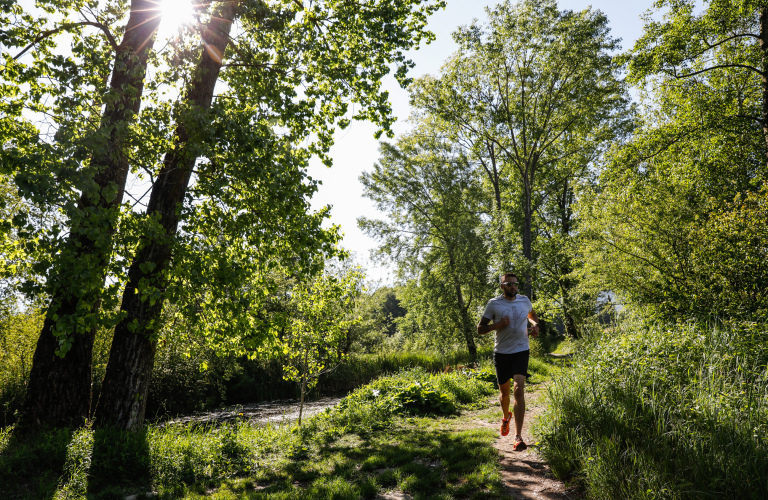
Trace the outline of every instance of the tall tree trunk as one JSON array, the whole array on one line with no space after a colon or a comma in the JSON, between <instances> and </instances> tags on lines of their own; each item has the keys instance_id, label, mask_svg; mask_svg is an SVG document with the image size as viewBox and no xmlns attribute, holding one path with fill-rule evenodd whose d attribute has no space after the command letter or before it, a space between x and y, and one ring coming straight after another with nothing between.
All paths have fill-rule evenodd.
<instances>
[{"instance_id":1,"label":"tall tree trunk","mask_svg":"<svg viewBox=\"0 0 768 500\"><path fill-rule=\"evenodd\" d=\"M451 274L453 278L453 282L456 295L458 309L462 332L466 342L469 353L473 360L477 357L477 349L474 339L474 335L476 331L472 326L468 316L468 309L470 304L465 304L463 293L461 289L461 285L455 271L455 260L452 252L449 252L449 263L451 267Z\"/></svg>"},{"instance_id":2,"label":"tall tree trunk","mask_svg":"<svg viewBox=\"0 0 768 500\"><path fill-rule=\"evenodd\" d=\"M760 6L759 13L760 30L759 35L759 46L762 53L761 81L762 91L762 128L766 145L766 155L768 155L768 6Z\"/></svg>"},{"instance_id":3,"label":"tall tree trunk","mask_svg":"<svg viewBox=\"0 0 768 500\"><path fill-rule=\"evenodd\" d=\"M309 347L308 346L305 352L302 381L301 386L301 395L300 408L298 420L298 425L300 428L302 419L306 388L307 373L308 367L307 369Z\"/></svg>"},{"instance_id":4,"label":"tall tree trunk","mask_svg":"<svg viewBox=\"0 0 768 500\"><path fill-rule=\"evenodd\" d=\"M493 186L496 205L496 210L500 213L502 208L501 199L499 176L496 159L494 144L487 140L486 145L489 154L490 164L490 169L481 156L479 160L484 169L485 170L489 180Z\"/></svg>"},{"instance_id":5,"label":"tall tree trunk","mask_svg":"<svg viewBox=\"0 0 768 500\"><path fill-rule=\"evenodd\" d=\"M569 254L562 254L562 261L559 260L559 272L560 276L558 280L562 299L564 321L567 335L574 339L578 339L578 333L572 311L570 296L570 292L573 286L573 282L570 278L566 278L573 270ZM566 177L564 181L562 193L557 200L560 211L560 231L562 235L568 237L570 233L572 225L572 212L570 207L573 202L573 191L569 184L569 179Z\"/></svg>"},{"instance_id":6,"label":"tall tree trunk","mask_svg":"<svg viewBox=\"0 0 768 500\"><path fill-rule=\"evenodd\" d=\"M501 273L508 272L510 268L510 261L508 257L509 253L507 247L509 240L508 235L504 234L504 222L501 215L502 211L502 207L500 187L500 177L494 144L486 140L485 145L489 155L489 165L480 157L479 159L493 187L495 203L496 233L493 244L495 248L493 250L499 260L500 269L497 270Z\"/></svg>"},{"instance_id":7,"label":"tall tree trunk","mask_svg":"<svg viewBox=\"0 0 768 500\"><path fill-rule=\"evenodd\" d=\"M534 301L532 283L532 275L530 270L532 266L532 220L531 197L531 191L529 186L525 186L524 207L523 249L523 255L527 261L528 267L526 270L524 286L526 296L532 301Z\"/></svg>"},{"instance_id":8,"label":"tall tree trunk","mask_svg":"<svg viewBox=\"0 0 768 500\"><path fill-rule=\"evenodd\" d=\"M112 425L128 429L143 423L151 374L157 343L152 337L162 311L164 300L163 294L148 301L139 290L142 283L149 283L158 290L164 290L167 282L166 273L171 258L173 244L178 227L180 207L184 199L193 167L197 158L189 152L192 132L183 120L177 126L173 150L166 154L163 165L152 189L146 215L151 219L157 220L163 231L163 236L143 239L129 270L129 279L124 292L122 306L125 318L116 326L105 377L94 416L98 426ZM203 33L202 55L186 93L186 99L194 110L204 111L210 108L224 53L229 43L229 34L237 9L236 2L225 2L218 5Z\"/></svg>"},{"instance_id":9,"label":"tall tree trunk","mask_svg":"<svg viewBox=\"0 0 768 500\"><path fill-rule=\"evenodd\" d=\"M148 57L160 19L156 4L148 0L133 0L125 35L116 52L108 98L98 132L107 139L102 147L94 149L90 167L96 171L91 189L84 189L79 204L80 220L72 223L67 244L68 262L78 263L75 270L68 265L59 265L51 279L59 283L52 296L35 351L21 418L21 426L80 426L89 417L91 404L92 356L95 328L87 327L79 333L66 326L67 331L55 333L69 319L96 312L100 306L99 296L104 284L105 271L112 245L112 237L128 173L128 158L124 150L128 125L139 111ZM66 336L71 340L71 348L63 353L61 349Z\"/></svg>"}]
</instances>

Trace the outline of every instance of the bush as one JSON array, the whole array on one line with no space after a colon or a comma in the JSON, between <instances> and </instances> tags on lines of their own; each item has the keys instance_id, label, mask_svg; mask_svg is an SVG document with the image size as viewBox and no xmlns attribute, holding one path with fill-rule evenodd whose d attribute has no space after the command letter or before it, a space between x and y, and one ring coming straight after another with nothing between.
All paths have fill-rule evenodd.
<instances>
[{"instance_id":1,"label":"bush","mask_svg":"<svg viewBox=\"0 0 768 500\"><path fill-rule=\"evenodd\" d=\"M0 404L3 414L0 426L8 426L15 422L23 400L25 388L31 367L34 352L44 318L43 314L36 309L23 312L11 312L5 317L0 319Z\"/></svg>"},{"instance_id":2,"label":"bush","mask_svg":"<svg viewBox=\"0 0 768 500\"><path fill-rule=\"evenodd\" d=\"M311 429L327 432L329 438L337 437L344 429L353 429L362 434L389 426L395 416L413 414L450 414L462 408L474 408L485 405L485 399L495 392L493 385L476 377L474 372L456 372L431 374L421 368L412 368L393 375L382 377L354 391L333 408L327 410L312 420Z\"/></svg>"},{"instance_id":3,"label":"bush","mask_svg":"<svg viewBox=\"0 0 768 500\"><path fill-rule=\"evenodd\" d=\"M415 382L410 385L400 389L393 394L392 398L404 412L419 414L452 414L455 410L455 406L453 400L447 394L437 390L432 387L423 385L419 382Z\"/></svg>"},{"instance_id":4,"label":"bush","mask_svg":"<svg viewBox=\"0 0 768 500\"><path fill-rule=\"evenodd\" d=\"M577 369L562 376L552 386L550 405L537 431L543 442L542 452L558 476L580 478L590 498L700 498L703 491L709 496L725 498L765 498L768 493L768 404L768 327L764 324L741 323L716 328L690 324L648 326L638 322L624 324L621 332L598 335L582 344Z\"/></svg>"},{"instance_id":5,"label":"bush","mask_svg":"<svg viewBox=\"0 0 768 500\"><path fill-rule=\"evenodd\" d=\"M544 342L536 338L529 338L529 342L530 354L531 357L536 357L541 358L547 355L547 350Z\"/></svg>"}]
</instances>

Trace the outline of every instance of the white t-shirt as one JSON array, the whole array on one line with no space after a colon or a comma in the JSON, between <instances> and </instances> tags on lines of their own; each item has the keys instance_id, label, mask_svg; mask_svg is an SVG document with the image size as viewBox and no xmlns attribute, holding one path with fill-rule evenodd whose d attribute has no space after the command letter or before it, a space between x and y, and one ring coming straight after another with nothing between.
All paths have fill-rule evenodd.
<instances>
[{"instance_id":1,"label":"white t-shirt","mask_svg":"<svg viewBox=\"0 0 768 500\"><path fill-rule=\"evenodd\" d=\"M492 298L487 304L482 317L492 320L492 323L496 323L506 316L510 317L510 325L495 331L495 345L494 352L509 354L524 351L529 349L527 330L528 322L527 318L532 309L532 304L526 296L518 294L514 300L508 300L502 295Z\"/></svg>"}]
</instances>

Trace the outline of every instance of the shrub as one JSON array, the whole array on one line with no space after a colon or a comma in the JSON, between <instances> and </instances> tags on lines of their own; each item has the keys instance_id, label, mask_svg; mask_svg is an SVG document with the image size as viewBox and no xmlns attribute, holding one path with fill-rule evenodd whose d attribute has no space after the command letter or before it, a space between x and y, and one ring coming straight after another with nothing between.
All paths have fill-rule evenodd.
<instances>
[{"instance_id":1,"label":"shrub","mask_svg":"<svg viewBox=\"0 0 768 500\"><path fill-rule=\"evenodd\" d=\"M0 404L3 414L0 426L8 426L15 422L23 400L24 392L31 367L32 359L44 316L39 310L29 310L24 312L12 312L7 316L0 319Z\"/></svg>"},{"instance_id":2,"label":"shrub","mask_svg":"<svg viewBox=\"0 0 768 500\"><path fill-rule=\"evenodd\" d=\"M530 353L531 357L536 357L541 358L547 355L547 351L544 342L536 338L529 338L529 343Z\"/></svg>"},{"instance_id":3,"label":"shrub","mask_svg":"<svg viewBox=\"0 0 768 500\"><path fill-rule=\"evenodd\" d=\"M450 414L462 408L475 408L486 403L484 399L494 392L493 386L469 373L457 372L431 374L420 368L408 369L393 375L382 377L354 391L333 408L326 410L313 420L312 429L327 432L327 438L337 437L340 432L353 428L359 433L363 434L389 426L395 416L410 414Z\"/></svg>"}]
</instances>

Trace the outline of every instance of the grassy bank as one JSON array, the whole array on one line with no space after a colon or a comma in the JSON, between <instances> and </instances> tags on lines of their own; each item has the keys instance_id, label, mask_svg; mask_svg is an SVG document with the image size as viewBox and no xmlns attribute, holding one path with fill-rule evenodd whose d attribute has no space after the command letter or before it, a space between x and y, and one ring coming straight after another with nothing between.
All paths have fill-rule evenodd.
<instances>
[{"instance_id":1,"label":"grassy bank","mask_svg":"<svg viewBox=\"0 0 768 500\"><path fill-rule=\"evenodd\" d=\"M768 335L767 325L747 324L717 328L693 325L650 325L629 321L616 331L597 334L583 343L576 361L576 368L561 375L552 384L550 405L536 432L543 438L543 453L557 475L581 482L589 499L641 499L768 498Z\"/></svg>"},{"instance_id":2,"label":"grassy bank","mask_svg":"<svg viewBox=\"0 0 768 500\"><path fill-rule=\"evenodd\" d=\"M471 363L471 358L465 350L444 354L432 352L416 352L361 354L352 354L333 371L320 377L318 384L312 391L312 396L349 391L385 374L396 373L404 369L420 367L429 372L443 371L447 366ZM299 394L297 384L283 380L281 360L241 360L241 371L227 383L226 399L227 403L242 403L269 400L297 398ZM488 351L479 353L480 358L489 356Z\"/></svg>"},{"instance_id":3,"label":"grassy bank","mask_svg":"<svg viewBox=\"0 0 768 500\"><path fill-rule=\"evenodd\" d=\"M499 411L487 408L490 396L496 392L491 364L485 360L479 373L463 369L433 374L419 367L380 378L354 391L337 406L305 421L301 429L290 426L261 426L245 421L232 425L205 425L149 426L135 433L112 430L53 430L22 438L14 437L11 426L0 433L0 492L2 497L23 499L80 498L107 500L150 491L158 492L162 498L271 499L337 498L342 499L372 498L389 490L403 491L419 499L475 498L484 499L503 498L497 451L492 447L497 434L467 422L485 410L494 421ZM540 380L554 368L539 359L530 364L534 380Z\"/></svg>"}]
</instances>

